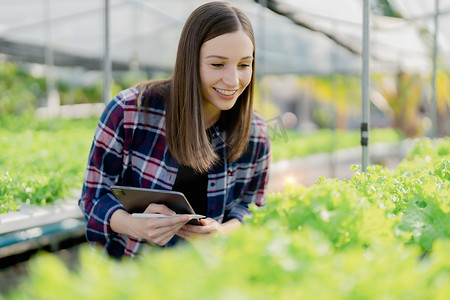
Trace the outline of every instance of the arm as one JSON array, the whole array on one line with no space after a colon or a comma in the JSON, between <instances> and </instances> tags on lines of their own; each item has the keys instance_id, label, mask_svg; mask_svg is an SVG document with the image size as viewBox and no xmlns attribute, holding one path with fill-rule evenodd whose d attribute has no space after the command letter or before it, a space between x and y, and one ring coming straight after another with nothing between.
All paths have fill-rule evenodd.
<instances>
[{"instance_id":1,"label":"arm","mask_svg":"<svg viewBox=\"0 0 450 300\"><path fill-rule=\"evenodd\" d=\"M255 205L260 206L265 205L265 194L269 176L269 168L271 160L271 154L270 139L267 128L264 122L258 116L255 126L255 130L252 130L250 141L248 161L251 161L252 167L251 176L239 199L237 204L233 206L225 216L225 220L236 219L243 223L246 216L251 214L249 207L250 203L255 203Z\"/></svg>"},{"instance_id":2,"label":"arm","mask_svg":"<svg viewBox=\"0 0 450 300\"><path fill-rule=\"evenodd\" d=\"M165 245L181 227L189 221L189 216L179 216L171 218L134 218L127 212L111 192L109 187L119 181L124 169L124 155L130 150L128 144L131 139L133 129L129 124L125 130L124 125L124 102L120 101L120 95L109 103L99 122L95 135L89 158L83 190L83 195L79 202L87 221L87 240L106 245L119 234L126 235L136 238L145 239L160 245ZM174 213L163 205L150 205L145 212L170 215Z\"/></svg>"},{"instance_id":3,"label":"arm","mask_svg":"<svg viewBox=\"0 0 450 300\"><path fill-rule=\"evenodd\" d=\"M259 206L263 205L265 201L264 195L266 186L268 181L268 171L271 158L270 141L267 129L263 123L259 123L259 127L258 134L254 134L251 138L250 153L248 160L252 162L253 168L245 191L241 197L239 203L234 206L225 216L225 222L221 224L211 218L201 220L203 226L186 225L176 234L184 238L188 239L196 235L209 235L214 232L226 233L241 226L244 221L244 217L250 213L248 206L253 202Z\"/></svg>"},{"instance_id":4,"label":"arm","mask_svg":"<svg viewBox=\"0 0 450 300\"><path fill-rule=\"evenodd\" d=\"M123 126L123 104L116 96L107 106L99 121L90 152L84 182L82 196L79 201L79 205L84 214L87 221L87 229L86 236L89 241L106 244L117 234L111 230L109 224L110 218L114 212L123 208L121 205L110 191L109 187L117 182L122 171L122 166L125 132Z\"/></svg>"}]
</instances>

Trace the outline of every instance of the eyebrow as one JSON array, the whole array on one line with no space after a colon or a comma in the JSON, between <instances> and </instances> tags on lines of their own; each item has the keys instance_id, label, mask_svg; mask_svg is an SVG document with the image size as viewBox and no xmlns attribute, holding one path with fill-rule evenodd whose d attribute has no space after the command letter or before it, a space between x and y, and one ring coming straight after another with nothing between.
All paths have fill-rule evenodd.
<instances>
[{"instance_id":1,"label":"eyebrow","mask_svg":"<svg viewBox=\"0 0 450 300\"><path fill-rule=\"evenodd\" d=\"M205 58L215 58L224 59L228 59L228 57L226 57L218 55L210 55ZM242 60L245 59L253 59L253 56L251 55L249 56L248 56L241 58Z\"/></svg>"}]
</instances>

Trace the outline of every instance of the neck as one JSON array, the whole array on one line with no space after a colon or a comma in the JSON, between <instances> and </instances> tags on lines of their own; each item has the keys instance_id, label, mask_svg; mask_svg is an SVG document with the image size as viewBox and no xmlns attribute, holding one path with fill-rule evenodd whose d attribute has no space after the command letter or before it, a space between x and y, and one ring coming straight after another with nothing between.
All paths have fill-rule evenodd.
<instances>
[{"instance_id":1,"label":"neck","mask_svg":"<svg viewBox=\"0 0 450 300\"><path fill-rule=\"evenodd\" d=\"M204 122L205 128L209 128L219 120L221 115L221 111L220 110L214 111L209 111L209 112L204 110L204 117L205 115Z\"/></svg>"}]
</instances>

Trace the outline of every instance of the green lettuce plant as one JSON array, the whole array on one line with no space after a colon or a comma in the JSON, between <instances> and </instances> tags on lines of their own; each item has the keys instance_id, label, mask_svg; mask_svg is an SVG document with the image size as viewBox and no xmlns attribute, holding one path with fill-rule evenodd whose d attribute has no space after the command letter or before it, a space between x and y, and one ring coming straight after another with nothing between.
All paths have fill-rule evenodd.
<instances>
[{"instance_id":1,"label":"green lettuce plant","mask_svg":"<svg viewBox=\"0 0 450 300\"><path fill-rule=\"evenodd\" d=\"M80 249L79 265L73 270L69 270L63 261L53 254L40 253L29 264L29 276L17 288L7 295L6 299L259 299L446 299L450 293L450 274L449 189L448 168L450 158L425 141L417 146L396 170L392 171L376 166L363 173L355 166L355 176L350 180L322 179L312 187L290 186L282 193L270 193L266 206L253 209L253 217L246 219L247 225L229 234L198 240L170 249L154 248L133 259L112 260L100 248L84 246Z\"/></svg>"}]
</instances>

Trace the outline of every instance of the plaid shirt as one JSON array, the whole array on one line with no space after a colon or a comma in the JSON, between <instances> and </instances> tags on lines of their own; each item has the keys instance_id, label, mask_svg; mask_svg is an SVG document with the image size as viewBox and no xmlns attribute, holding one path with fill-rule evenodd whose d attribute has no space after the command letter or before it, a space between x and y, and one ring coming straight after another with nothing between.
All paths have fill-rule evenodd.
<instances>
[{"instance_id":1,"label":"plaid shirt","mask_svg":"<svg viewBox=\"0 0 450 300\"><path fill-rule=\"evenodd\" d=\"M86 236L88 241L102 244L110 255L120 257L125 254L133 256L138 253L140 245L146 241L114 232L110 227L110 218L115 211L123 207L108 188L112 185L118 185L167 190L171 190L175 182L179 165L170 153L165 140L165 100L156 93L152 93L145 124L143 114L138 112L136 106L137 88L130 88L118 94L107 106L98 123L90 153L81 197L79 201L79 205L87 220ZM248 207L253 201L258 207L265 203L264 193L268 178L268 169L271 156L268 130L263 120L257 115L253 113L248 149L235 163L227 161L226 156L225 133L217 126L211 142L214 149L220 155L222 162L213 166L208 175L207 200L207 215L220 223L235 218L244 223L244 216L250 214ZM174 238L167 246L175 244L178 237Z\"/></svg>"}]
</instances>

